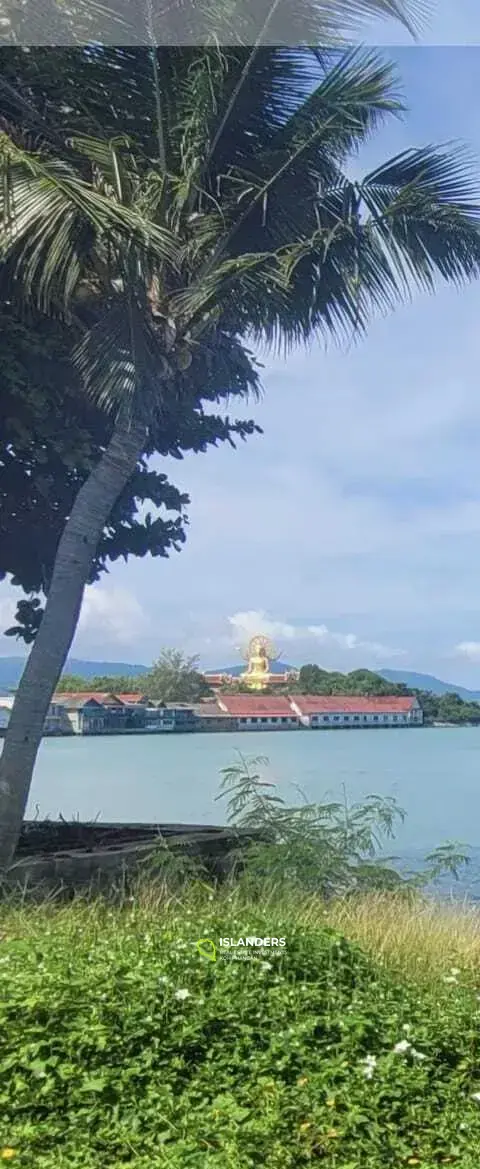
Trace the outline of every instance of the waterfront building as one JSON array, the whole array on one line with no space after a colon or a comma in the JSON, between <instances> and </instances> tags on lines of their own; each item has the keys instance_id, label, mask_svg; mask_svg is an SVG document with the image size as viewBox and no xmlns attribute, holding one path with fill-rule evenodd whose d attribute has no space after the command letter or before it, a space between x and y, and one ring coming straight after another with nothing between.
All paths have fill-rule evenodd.
<instances>
[{"instance_id":1,"label":"waterfront building","mask_svg":"<svg viewBox=\"0 0 480 1169\"><path fill-rule=\"evenodd\" d=\"M54 701L50 705L45 721L44 730L44 735L59 735L72 733L70 726L66 724L64 712ZM9 695L1 698L0 703L0 734L4 734L8 726L11 712L15 699L15 695Z\"/></svg>"},{"instance_id":2,"label":"waterfront building","mask_svg":"<svg viewBox=\"0 0 480 1169\"><path fill-rule=\"evenodd\" d=\"M98 734L103 732L105 728L106 711L104 705L96 694L65 694L56 695L54 699L56 708L60 711L63 721L64 733L77 734Z\"/></svg>"},{"instance_id":3,"label":"waterfront building","mask_svg":"<svg viewBox=\"0 0 480 1169\"><path fill-rule=\"evenodd\" d=\"M135 707L143 706L148 707L149 703L147 696L136 693L119 693L114 696L121 701L125 705Z\"/></svg>"},{"instance_id":4,"label":"waterfront building","mask_svg":"<svg viewBox=\"0 0 480 1169\"><path fill-rule=\"evenodd\" d=\"M192 705L181 703L149 703L145 696L126 694L119 695L90 693L67 693L55 695L45 722L45 735L102 735L128 733L165 733L286 730L301 729L351 729L419 726L423 724L423 711L417 697L367 697L340 695L315 696L311 695L219 694L214 701L206 700ZM14 697L10 696L0 701L0 734L5 734Z\"/></svg>"},{"instance_id":5,"label":"waterfront building","mask_svg":"<svg viewBox=\"0 0 480 1169\"><path fill-rule=\"evenodd\" d=\"M234 717L238 730L283 730L300 728L300 719L297 712L293 710L290 698L279 696L275 697L240 695L222 695L217 696L217 706L228 715Z\"/></svg>"},{"instance_id":6,"label":"waterfront building","mask_svg":"<svg viewBox=\"0 0 480 1169\"><path fill-rule=\"evenodd\" d=\"M66 727L65 713L64 709L54 701L50 705L44 724L44 735L53 736L60 736L71 733L71 726Z\"/></svg>"},{"instance_id":7,"label":"waterfront building","mask_svg":"<svg viewBox=\"0 0 480 1169\"><path fill-rule=\"evenodd\" d=\"M204 729L219 729L215 719L215 708L233 721L221 729L255 730L271 730L336 728L389 727L423 725L423 712L416 697L395 697L315 696L259 696L221 694L217 696L215 705L210 703ZM198 721L202 722L202 703L195 708Z\"/></svg>"},{"instance_id":8,"label":"waterfront building","mask_svg":"<svg viewBox=\"0 0 480 1169\"><path fill-rule=\"evenodd\" d=\"M175 732L175 711L167 708L163 705L156 705L147 705L145 708L145 728L146 732L165 733Z\"/></svg>"},{"instance_id":9,"label":"waterfront building","mask_svg":"<svg viewBox=\"0 0 480 1169\"><path fill-rule=\"evenodd\" d=\"M207 732L215 732L233 731L238 729L238 720L221 707L219 703L204 701L193 705L193 711L196 722L196 730Z\"/></svg>"},{"instance_id":10,"label":"waterfront building","mask_svg":"<svg viewBox=\"0 0 480 1169\"><path fill-rule=\"evenodd\" d=\"M423 725L423 711L416 697L364 697L333 695L325 696L291 696L290 702L292 707L298 715L302 725L313 729L324 727L345 728L406 726Z\"/></svg>"},{"instance_id":11,"label":"waterfront building","mask_svg":"<svg viewBox=\"0 0 480 1169\"><path fill-rule=\"evenodd\" d=\"M166 710L171 712L174 718L175 730L179 732L193 732L196 728L196 718L191 704L177 703L165 703L164 705Z\"/></svg>"},{"instance_id":12,"label":"waterfront building","mask_svg":"<svg viewBox=\"0 0 480 1169\"><path fill-rule=\"evenodd\" d=\"M55 695L54 700L55 706L62 712L66 728L70 723L70 730L75 734L112 734L130 730L141 730L145 724L145 706L141 704L124 703L118 695L96 692L66 693Z\"/></svg>"},{"instance_id":13,"label":"waterfront building","mask_svg":"<svg viewBox=\"0 0 480 1169\"><path fill-rule=\"evenodd\" d=\"M185 704L163 703L148 704L148 700L145 696L134 694L107 694L95 692L57 694L54 699L56 711L60 713L64 729L63 733L71 733L83 735L92 734L115 734L119 733L189 731L196 729L196 720L192 707Z\"/></svg>"}]
</instances>

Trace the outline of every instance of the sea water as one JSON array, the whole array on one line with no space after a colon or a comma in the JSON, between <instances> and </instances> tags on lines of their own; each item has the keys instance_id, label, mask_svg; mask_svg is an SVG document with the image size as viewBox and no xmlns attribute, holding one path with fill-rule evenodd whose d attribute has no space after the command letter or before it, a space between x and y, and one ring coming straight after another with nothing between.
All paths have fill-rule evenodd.
<instances>
[{"instance_id":1,"label":"sea water","mask_svg":"<svg viewBox=\"0 0 480 1169\"><path fill-rule=\"evenodd\" d=\"M222 769L239 760L239 752L249 760L260 755L269 760L258 765L260 773L278 784L279 793L290 803L338 800L361 801L370 794L394 797L407 816L397 828L395 841L387 845L388 851L414 863L434 847L450 839L471 847L473 860L460 888L480 889L480 728L429 728L177 734L44 739L39 753L27 813L28 817L77 817L86 821L98 818L105 822L167 822L199 824L220 824L226 821L225 800L217 800Z\"/></svg>"}]
</instances>

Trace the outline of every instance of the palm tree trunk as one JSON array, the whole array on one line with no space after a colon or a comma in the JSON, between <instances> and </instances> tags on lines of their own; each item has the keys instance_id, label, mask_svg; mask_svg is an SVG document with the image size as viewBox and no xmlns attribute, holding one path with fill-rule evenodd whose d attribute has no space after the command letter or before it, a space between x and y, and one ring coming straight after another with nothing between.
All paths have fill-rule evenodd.
<instances>
[{"instance_id":1,"label":"palm tree trunk","mask_svg":"<svg viewBox=\"0 0 480 1169\"><path fill-rule=\"evenodd\" d=\"M85 588L100 538L113 506L134 472L144 447L145 429L137 423L128 424L119 419L110 442L103 455L78 493L59 543L43 618L23 673L13 707L0 761L0 871L10 864L18 842L46 716L76 630Z\"/></svg>"}]
</instances>

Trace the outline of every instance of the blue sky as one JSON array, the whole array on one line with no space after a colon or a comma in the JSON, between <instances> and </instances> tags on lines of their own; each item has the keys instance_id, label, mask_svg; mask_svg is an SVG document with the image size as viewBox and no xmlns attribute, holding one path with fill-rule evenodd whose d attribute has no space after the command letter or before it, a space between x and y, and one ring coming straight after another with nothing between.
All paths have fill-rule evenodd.
<instances>
[{"instance_id":1,"label":"blue sky","mask_svg":"<svg viewBox=\"0 0 480 1169\"><path fill-rule=\"evenodd\" d=\"M467 685L480 686L480 283L458 291L442 286L435 297L419 295L387 318L374 321L366 339L344 351L319 347L266 363L263 401L251 408L265 432L234 452L225 448L165 466L174 483L191 494L189 539L184 550L167 561L139 561L115 566L107 578L87 594L74 648L77 656L150 662L166 644L199 654L206 667L231 663L248 633L264 630L274 637L285 661L315 660L328 668L353 669L363 665L422 669ZM392 121L374 137L359 162L364 170L407 146L461 139L477 154L480 198L480 120L475 109L480 50L480 6L466 1L458 7L452 43L470 37L470 46L441 44L448 38L447 6L440 4L433 36L439 47L408 47L397 44L384 52L396 60L411 113L403 123ZM13 590L0 586L1 627L9 620ZM0 638L0 654L18 652L11 639Z\"/></svg>"}]
</instances>

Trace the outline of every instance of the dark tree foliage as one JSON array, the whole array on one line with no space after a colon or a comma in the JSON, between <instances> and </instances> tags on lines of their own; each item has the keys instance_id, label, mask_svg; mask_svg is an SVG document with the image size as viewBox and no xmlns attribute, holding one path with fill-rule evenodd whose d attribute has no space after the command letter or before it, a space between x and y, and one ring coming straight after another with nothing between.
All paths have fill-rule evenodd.
<instances>
[{"instance_id":1,"label":"dark tree foliage","mask_svg":"<svg viewBox=\"0 0 480 1169\"><path fill-rule=\"evenodd\" d=\"M1 344L0 393L0 580L7 576L27 594L37 594L18 603L15 626L7 632L31 642L41 621L42 608L39 594L46 593L59 539L75 496L110 437L114 420L96 408L84 393L69 357L70 332L58 321L35 317L23 321L6 305L0 315ZM145 459L113 510L103 535L89 582L97 581L110 563L123 556L166 556L173 550L179 550L185 541L187 495L181 493L169 482L167 476L147 467ZM182 459L182 451L205 451L209 445L245 437L255 429L253 423L235 421L199 410L182 419L172 420L157 443L159 453ZM206 376L205 363L209 361L209 383L214 391L243 389L246 372L242 351L233 347L228 355L220 344L194 363L191 378Z\"/></svg>"},{"instance_id":2,"label":"dark tree foliage","mask_svg":"<svg viewBox=\"0 0 480 1169\"><path fill-rule=\"evenodd\" d=\"M86 692L90 693L97 692L105 694L143 694L141 683L142 678L118 675L97 675L87 679L81 675L76 675L65 673L61 678L56 689L56 693L81 693Z\"/></svg>"},{"instance_id":3,"label":"dark tree foliage","mask_svg":"<svg viewBox=\"0 0 480 1169\"><path fill-rule=\"evenodd\" d=\"M389 695L403 696L410 693L405 685L388 682L379 675L367 669L359 669L345 675L339 672L325 670L314 664L308 664L301 667L299 674L298 686L301 693L332 695L333 694L349 694L362 696Z\"/></svg>"}]
</instances>

